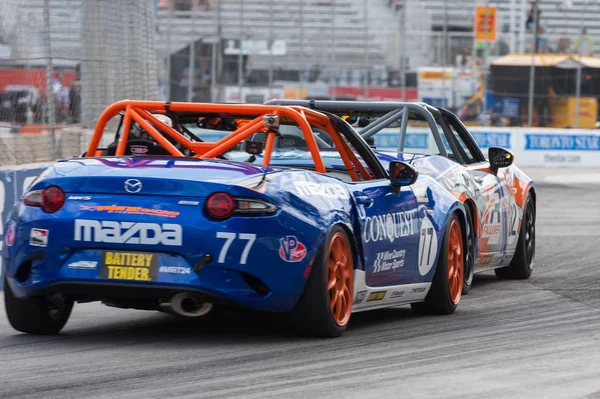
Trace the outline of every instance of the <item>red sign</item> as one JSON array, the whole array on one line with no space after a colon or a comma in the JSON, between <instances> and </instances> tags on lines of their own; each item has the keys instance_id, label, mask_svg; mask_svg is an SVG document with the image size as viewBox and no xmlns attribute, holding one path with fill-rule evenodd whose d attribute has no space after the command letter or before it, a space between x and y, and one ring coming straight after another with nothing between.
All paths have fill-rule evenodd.
<instances>
[{"instance_id":1,"label":"red sign","mask_svg":"<svg viewBox=\"0 0 600 399\"><path fill-rule=\"evenodd\" d=\"M46 87L46 70L41 68L32 69L14 68L0 68L0 91L5 91L6 86L15 85L19 85L32 86L38 89L40 93L45 91ZM73 72L57 72L58 76L60 76L63 87L68 87L77 75Z\"/></svg>"},{"instance_id":2,"label":"red sign","mask_svg":"<svg viewBox=\"0 0 600 399\"><path fill-rule=\"evenodd\" d=\"M384 87L369 87L367 96L365 96L365 90L364 86L339 86L335 87L335 97L351 97L358 101L402 101L402 88ZM406 88L406 94L405 101L417 101L418 97L417 88L413 87ZM329 96L332 96L334 91L332 85L329 88Z\"/></svg>"}]
</instances>

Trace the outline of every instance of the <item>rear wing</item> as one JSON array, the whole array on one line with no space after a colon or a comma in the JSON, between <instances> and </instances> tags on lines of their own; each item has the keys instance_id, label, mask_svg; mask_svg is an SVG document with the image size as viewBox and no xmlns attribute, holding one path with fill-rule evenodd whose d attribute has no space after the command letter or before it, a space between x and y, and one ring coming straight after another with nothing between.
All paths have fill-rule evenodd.
<instances>
[{"instance_id":1,"label":"rear wing","mask_svg":"<svg viewBox=\"0 0 600 399\"><path fill-rule=\"evenodd\" d=\"M377 118L362 129L357 130L360 135L366 140L401 119L400 133L397 151L403 153L405 144L408 118L412 111L426 120L433 134L434 138L442 156L447 156L447 152L441 138L442 133L437 128L433 114L440 111L436 108L424 103L400 102L374 102L352 101L306 100L279 100L277 99L264 103L269 105L288 106L302 106L313 110L332 113L342 117L362 117Z\"/></svg>"}]
</instances>

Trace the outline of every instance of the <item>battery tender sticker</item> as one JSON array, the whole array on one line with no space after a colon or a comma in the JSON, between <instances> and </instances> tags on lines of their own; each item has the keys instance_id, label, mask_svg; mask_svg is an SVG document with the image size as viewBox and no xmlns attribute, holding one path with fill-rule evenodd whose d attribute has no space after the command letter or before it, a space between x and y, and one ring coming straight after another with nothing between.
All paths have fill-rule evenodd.
<instances>
[{"instance_id":1,"label":"battery tender sticker","mask_svg":"<svg viewBox=\"0 0 600 399\"><path fill-rule=\"evenodd\" d=\"M103 251L101 255L100 278L114 280L143 281L156 281L159 255L152 253L130 252Z\"/></svg>"}]
</instances>

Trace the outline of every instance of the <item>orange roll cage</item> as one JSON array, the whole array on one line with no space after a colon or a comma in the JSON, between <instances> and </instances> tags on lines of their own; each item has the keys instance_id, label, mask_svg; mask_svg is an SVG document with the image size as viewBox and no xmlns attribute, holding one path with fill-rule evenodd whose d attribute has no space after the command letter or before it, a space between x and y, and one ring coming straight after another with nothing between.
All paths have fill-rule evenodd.
<instances>
[{"instance_id":1,"label":"orange roll cage","mask_svg":"<svg viewBox=\"0 0 600 399\"><path fill-rule=\"evenodd\" d=\"M172 102L124 100L115 103L106 108L100 116L87 150L85 157L101 156L102 152L98 147L108 122L118 114L123 113L122 131L116 149L115 156L124 156L132 122L136 122L158 143L173 156L183 156L182 152L167 139L165 135L171 138L195 153L197 158L214 158L257 133L265 131L263 116L270 114L277 115L281 118L291 119L300 127L318 173L327 173L311 125L317 126L328 133L332 139L350 176L353 181L369 180L374 177L362 164L327 116L317 111L297 106L285 106L250 104L228 104ZM197 142L190 140L181 133L154 117L152 113L165 114L167 110L174 112L221 113L235 115L257 116L216 142ZM275 142L275 134L267 134L263 156L262 164L267 166L270 162Z\"/></svg>"}]
</instances>

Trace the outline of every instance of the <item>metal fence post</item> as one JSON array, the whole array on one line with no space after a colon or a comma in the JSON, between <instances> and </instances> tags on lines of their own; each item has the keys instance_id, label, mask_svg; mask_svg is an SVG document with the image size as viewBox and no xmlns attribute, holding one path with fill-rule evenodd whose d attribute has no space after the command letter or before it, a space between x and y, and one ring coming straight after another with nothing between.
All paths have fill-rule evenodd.
<instances>
[{"instance_id":1,"label":"metal fence post","mask_svg":"<svg viewBox=\"0 0 600 399\"><path fill-rule=\"evenodd\" d=\"M243 53L244 31L244 0L240 0L240 45L238 57L238 87L240 103L243 103L243 92L242 94L243 88Z\"/></svg>"},{"instance_id":2,"label":"metal fence post","mask_svg":"<svg viewBox=\"0 0 600 399\"><path fill-rule=\"evenodd\" d=\"M300 1L300 14L299 18L300 18L299 30L300 50L300 83L299 97L301 97L304 90L305 84L304 86L305 81L306 65L304 59L304 1Z\"/></svg>"},{"instance_id":3,"label":"metal fence post","mask_svg":"<svg viewBox=\"0 0 600 399\"><path fill-rule=\"evenodd\" d=\"M367 0L363 0L364 18L364 40L365 38L364 46L364 58L365 78L364 85L363 89L365 98L368 99L369 95L369 74L370 70L369 65L369 40L368 36L369 32L368 25L369 27L368 14L368 7Z\"/></svg>"},{"instance_id":4,"label":"metal fence post","mask_svg":"<svg viewBox=\"0 0 600 399\"><path fill-rule=\"evenodd\" d=\"M272 92L273 88L273 20L274 22L273 15L273 0L269 0L269 26L268 35L269 57L268 84L268 91L269 101L273 98Z\"/></svg>"},{"instance_id":5,"label":"metal fence post","mask_svg":"<svg viewBox=\"0 0 600 399\"><path fill-rule=\"evenodd\" d=\"M44 11L43 9L45 35L46 46L45 44L46 52L46 91L48 115L48 125L50 134L52 141L52 152L53 158L57 158L57 153L55 133L55 106L53 89L52 68L51 34L50 31L50 17L49 0L44 0Z\"/></svg>"},{"instance_id":6,"label":"metal fence post","mask_svg":"<svg viewBox=\"0 0 600 399\"><path fill-rule=\"evenodd\" d=\"M331 20L332 24L331 35L331 62L330 71L332 71L332 100L336 100L336 96L337 86L335 70L336 60L336 48L335 50L336 42L336 37L335 39L336 32L336 28L335 30L336 25L335 20L336 22L335 7L335 0L331 0Z\"/></svg>"},{"instance_id":7,"label":"metal fence post","mask_svg":"<svg viewBox=\"0 0 600 399\"><path fill-rule=\"evenodd\" d=\"M406 101L406 87L407 89L406 80L406 23L406 3L403 3L401 11L400 20L400 42L401 46L400 67L400 75L402 92L401 95L401 99L403 102Z\"/></svg>"},{"instance_id":8,"label":"metal fence post","mask_svg":"<svg viewBox=\"0 0 600 399\"><path fill-rule=\"evenodd\" d=\"M534 39L534 49L532 52L532 58L530 70L529 94L528 103L528 126L531 127L533 122L534 91L535 85L535 58L536 54L535 49L538 36L537 34L538 30L538 4L536 0L535 6L533 23L534 29L533 37Z\"/></svg>"}]
</instances>

